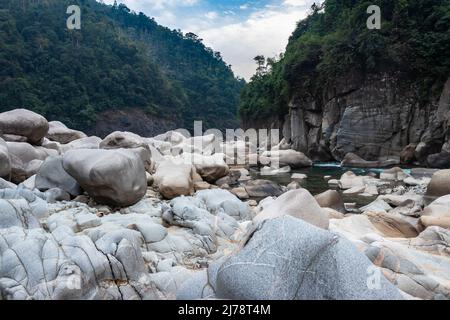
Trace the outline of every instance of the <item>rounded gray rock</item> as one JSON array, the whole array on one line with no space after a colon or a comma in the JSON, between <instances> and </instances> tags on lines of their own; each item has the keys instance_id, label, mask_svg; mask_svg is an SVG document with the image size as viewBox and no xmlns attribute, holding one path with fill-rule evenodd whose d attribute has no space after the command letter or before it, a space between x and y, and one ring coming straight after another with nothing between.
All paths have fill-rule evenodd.
<instances>
[{"instance_id":1,"label":"rounded gray rock","mask_svg":"<svg viewBox=\"0 0 450 320\"><path fill-rule=\"evenodd\" d=\"M137 156L133 152L121 149L113 150L89 149L69 150L63 157L63 169L68 172L95 201L101 204L126 207L135 204L142 199L146 192L147 188L147 183L144 165L141 159Z\"/></svg>"},{"instance_id":2,"label":"rounded gray rock","mask_svg":"<svg viewBox=\"0 0 450 320\"><path fill-rule=\"evenodd\" d=\"M62 144L66 144L79 139L88 137L83 132L75 130L69 128L61 122L57 121L50 121L49 124L49 130L46 136L49 140L58 142Z\"/></svg>"},{"instance_id":3,"label":"rounded gray rock","mask_svg":"<svg viewBox=\"0 0 450 320\"><path fill-rule=\"evenodd\" d=\"M62 190L68 193L73 196L79 196L82 192L81 187L75 179L64 170L63 165L63 161L61 156L52 156L47 158L41 166L37 173L35 181L35 187L41 191L46 191L50 189L57 188Z\"/></svg>"},{"instance_id":4,"label":"rounded gray rock","mask_svg":"<svg viewBox=\"0 0 450 320\"><path fill-rule=\"evenodd\" d=\"M333 233L315 227L301 220L288 216L266 221L251 235L245 246L236 254L230 257L220 268L218 272L216 288L216 294L219 299L246 300L399 300L403 298L398 290L379 273L377 286L371 286L371 278L376 270L366 256L358 251L349 241Z\"/></svg>"},{"instance_id":5,"label":"rounded gray rock","mask_svg":"<svg viewBox=\"0 0 450 320\"><path fill-rule=\"evenodd\" d=\"M28 110L24 109L16 109L14 110L5 112L0 114L0 131L2 134L6 134L22 136L26 137L28 142L32 144L38 144L44 138L47 133L49 129L49 125L47 120L40 115Z\"/></svg>"},{"instance_id":6,"label":"rounded gray rock","mask_svg":"<svg viewBox=\"0 0 450 320\"><path fill-rule=\"evenodd\" d=\"M1 138L0 139L0 177L2 177L9 178L11 171L11 162L7 146L5 141Z\"/></svg>"}]
</instances>

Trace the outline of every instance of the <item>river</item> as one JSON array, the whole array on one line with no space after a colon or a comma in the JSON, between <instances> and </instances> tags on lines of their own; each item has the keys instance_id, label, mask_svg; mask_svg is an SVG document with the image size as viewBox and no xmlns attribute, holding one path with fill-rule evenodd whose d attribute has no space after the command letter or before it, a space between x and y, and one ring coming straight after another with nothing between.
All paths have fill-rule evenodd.
<instances>
[{"instance_id":1,"label":"river","mask_svg":"<svg viewBox=\"0 0 450 320\"><path fill-rule=\"evenodd\" d=\"M340 179L343 174L348 171L351 171L358 175L367 175L371 173L374 173L378 175L386 169L374 168L366 168L368 169L345 167L341 167L339 162L335 163L315 163L312 167L294 170L289 173L270 176L268 175L261 175L259 171L253 168L249 170L250 174L253 179L260 179L269 180L281 185L286 186L292 181L291 178L292 174L297 173L307 174L308 178L301 183L302 187L308 190L311 194L316 195L326 191L332 189L328 184L328 180L323 177L327 176L331 176L331 179ZM376 197L363 198L354 196L343 195L341 190L338 190L342 195L345 202L353 203L357 203L358 206L362 206L368 204L376 199ZM410 168L404 168L405 172L410 173Z\"/></svg>"}]
</instances>

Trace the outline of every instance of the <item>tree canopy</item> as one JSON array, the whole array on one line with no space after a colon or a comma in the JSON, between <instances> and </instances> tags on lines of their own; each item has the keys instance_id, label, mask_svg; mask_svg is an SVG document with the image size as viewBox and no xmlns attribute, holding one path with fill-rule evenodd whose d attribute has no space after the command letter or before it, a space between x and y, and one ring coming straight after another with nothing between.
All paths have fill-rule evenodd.
<instances>
[{"instance_id":1,"label":"tree canopy","mask_svg":"<svg viewBox=\"0 0 450 320\"><path fill-rule=\"evenodd\" d=\"M123 4L110 6L91 0L0 0L0 111L23 107L39 112L51 120L60 120L77 129L86 130L94 123L102 111L127 108L142 108L146 113L176 120L180 126L191 127L194 119L204 120L205 126L221 128L235 126L239 94L244 82L235 77L230 67L222 59L220 54L205 46L197 36L191 33L186 34L160 26L157 22L143 14L133 12ZM67 6L77 4L82 9L81 30L67 30Z\"/></svg>"},{"instance_id":2,"label":"tree canopy","mask_svg":"<svg viewBox=\"0 0 450 320\"><path fill-rule=\"evenodd\" d=\"M423 97L430 96L430 90L441 87L450 74L450 0L325 0L321 6L315 5L307 18L299 22L296 29L291 36L285 54L275 61L271 61L266 73L257 72L250 83L243 89L239 114L246 119L264 118L273 115L283 115L287 113L289 102L294 93L298 96L313 97L320 96L325 88L353 71L366 76L374 74L394 74L400 79L421 85ZM382 25L380 30L368 30L367 25L367 8L372 5L377 5L381 8Z\"/></svg>"}]
</instances>

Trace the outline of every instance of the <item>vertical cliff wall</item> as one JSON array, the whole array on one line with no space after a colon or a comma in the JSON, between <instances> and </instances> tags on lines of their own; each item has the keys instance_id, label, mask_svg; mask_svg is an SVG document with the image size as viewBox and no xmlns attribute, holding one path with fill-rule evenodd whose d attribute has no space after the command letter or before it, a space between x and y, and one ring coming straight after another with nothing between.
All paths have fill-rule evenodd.
<instances>
[{"instance_id":1,"label":"vertical cliff wall","mask_svg":"<svg viewBox=\"0 0 450 320\"><path fill-rule=\"evenodd\" d=\"M372 77L360 82L356 79L348 83L344 82L333 87L327 88L325 95L315 100L305 101L300 97L294 96L290 104L289 114L283 124L283 131L286 141L296 149L305 152L317 160L325 161L333 159L340 160L348 153L355 153L367 160L374 160L384 156L400 156L405 147L411 144L416 145L417 156L419 161L424 162L427 155L440 152L449 136L448 125L450 78L439 96L430 97L427 103L421 105L421 99L417 95L417 88L413 85L405 87L396 79L386 75L377 77ZM444 149L449 149L449 144L445 144Z\"/></svg>"},{"instance_id":2,"label":"vertical cliff wall","mask_svg":"<svg viewBox=\"0 0 450 320\"><path fill-rule=\"evenodd\" d=\"M317 161L341 160L349 153L353 153L367 160L377 160L382 157L393 157L401 159L403 163L415 163L437 167L450 167L449 115L450 87L450 2L446 0L389 1L373 0L381 9L382 28L378 30L367 29L367 2L363 0L346 1L326 0L321 4L313 6L310 15L299 23L291 37L285 53L278 59L268 60L266 69L260 69L243 91L240 112L246 126L271 126L278 121L285 140L280 147L298 149Z\"/></svg>"}]
</instances>

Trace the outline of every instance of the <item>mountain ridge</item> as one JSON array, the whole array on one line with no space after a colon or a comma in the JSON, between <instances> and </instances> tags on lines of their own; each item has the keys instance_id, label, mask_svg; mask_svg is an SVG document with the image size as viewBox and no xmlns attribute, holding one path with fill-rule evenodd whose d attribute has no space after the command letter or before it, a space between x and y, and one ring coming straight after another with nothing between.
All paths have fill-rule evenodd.
<instances>
[{"instance_id":1,"label":"mountain ridge","mask_svg":"<svg viewBox=\"0 0 450 320\"><path fill-rule=\"evenodd\" d=\"M133 110L143 111L149 119L171 123L170 128L183 127L190 128L194 120L203 120L205 127L223 128L236 126L237 105L243 80L235 77L232 71L219 54L208 48L192 33L186 34L160 26L157 22L141 13L134 13L124 5L108 6L92 0L62 1L49 0L22 2L11 0L1 0L0 5L0 64L2 68L0 75L0 112L22 107L44 114L48 119L58 119L77 129L105 135L110 132L101 132L102 123L109 120L102 116L113 110L122 110L123 122L133 121ZM76 4L81 8L81 30L66 30L67 6ZM150 126L138 129L140 134L155 134L157 128ZM117 130L121 130L120 121L117 121ZM134 131L132 124L126 128Z\"/></svg>"}]
</instances>

